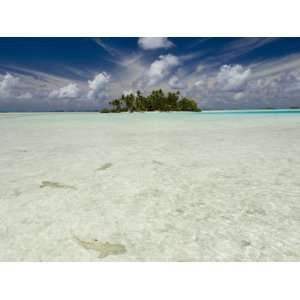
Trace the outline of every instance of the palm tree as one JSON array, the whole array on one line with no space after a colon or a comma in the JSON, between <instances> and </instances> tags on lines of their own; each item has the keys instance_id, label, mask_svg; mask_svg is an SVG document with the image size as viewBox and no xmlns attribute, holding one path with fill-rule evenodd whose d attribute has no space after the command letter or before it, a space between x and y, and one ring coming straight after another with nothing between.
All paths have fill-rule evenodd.
<instances>
[{"instance_id":1,"label":"palm tree","mask_svg":"<svg viewBox=\"0 0 300 300\"><path fill-rule=\"evenodd\" d=\"M145 97L138 89L136 96L132 93L128 95L122 95L120 99L115 99L109 103L112 107L111 112L115 112L128 111L132 112L135 111L152 111L156 110L161 111L202 111L198 107L196 101L184 97L180 99L180 92L169 92L167 95L160 89L156 90L153 90L150 95ZM106 109L102 112L108 112Z\"/></svg>"}]
</instances>

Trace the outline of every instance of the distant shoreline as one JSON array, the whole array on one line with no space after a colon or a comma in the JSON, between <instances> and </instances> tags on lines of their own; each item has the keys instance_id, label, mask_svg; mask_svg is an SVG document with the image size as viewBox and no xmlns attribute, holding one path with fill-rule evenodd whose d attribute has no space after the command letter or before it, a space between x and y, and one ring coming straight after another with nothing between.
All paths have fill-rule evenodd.
<instances>
[{"instance_id":1,"label":"distant shoreline","mask_svg":"<svg viewBox=\"0 0 300 300\"><path fill-rule=\"evenodd\" d=\"M237 113L243 113L247 112L249 113L254 112L252 113L264 112L268 113L269 112L300 112L300 108L274 108L270 109L262 108L259 108L255 109L221 109L211 110L211 109L199 111L200 112L186 111L154 111L132 112L113 112L109 114L124 114L124 113L128 114L145 113L203 113ZM24 114L28 113L32 114L39 113L97 113L98 115L99 111L98 110L92 111L0 111L0 114L20 113Z\"/></svg>"}]
</instances>

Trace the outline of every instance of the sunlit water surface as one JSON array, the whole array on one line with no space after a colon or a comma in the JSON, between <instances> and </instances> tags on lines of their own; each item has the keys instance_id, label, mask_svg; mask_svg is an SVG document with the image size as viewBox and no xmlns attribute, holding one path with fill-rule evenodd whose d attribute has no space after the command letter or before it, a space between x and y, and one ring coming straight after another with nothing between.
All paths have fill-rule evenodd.
<instances>
[{"instance_id":1,"label":"sunlit water surface","mask_svg":"<svg viewBox=\"0 0 300 300\"><path fill-rule=\"evenodd\" d=\"M7 261L215 261L300 261L300 113L297 109L296 110L267 111L187 113L143 113L125 114L73 113L28 113L0 114L0 261Z\"/></svg>"}]
</instances>

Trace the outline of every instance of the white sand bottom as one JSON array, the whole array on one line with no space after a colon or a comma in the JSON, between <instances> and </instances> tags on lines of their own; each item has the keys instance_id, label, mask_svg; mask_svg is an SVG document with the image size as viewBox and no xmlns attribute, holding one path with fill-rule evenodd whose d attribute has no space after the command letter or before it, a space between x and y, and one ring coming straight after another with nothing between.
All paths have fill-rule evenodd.
<instances>
[{"instance_id":1,"label":"white sand bottom","mask_svg":"<svg viewBox=\"0 0 300 300\"><path fill-rule=\"evenodd\" d=\"M0 261L300 261L300 114L222 115L211 115L187 113L126 114L70 113L46 113L42 114L0 114Z\"/></svg>"}]
</instances>

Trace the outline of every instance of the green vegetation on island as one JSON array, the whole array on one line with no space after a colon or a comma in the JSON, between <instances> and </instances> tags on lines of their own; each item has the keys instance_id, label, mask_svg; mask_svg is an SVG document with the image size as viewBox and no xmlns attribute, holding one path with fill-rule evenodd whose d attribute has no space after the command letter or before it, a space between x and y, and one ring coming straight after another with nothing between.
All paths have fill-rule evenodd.
<instances>
[{"instance_id":1,"label":"green vegetation on island","mask_svg":"<svg viewBox=\"0 0 300 300\"><path fill-rule=\"evenodd\" d=\"M165 93L161 89L157 90L153 90L150 95L144 97L140 91L135 94L122 95L121 98L110 101L111 109L105 108L100 111L101 113L105 113L134 112L157 111L185 111L200 112L201 110L197 105L196 101L185 97L181 97L180 92L171 92Z\"/></svg>"}]
</instances>

